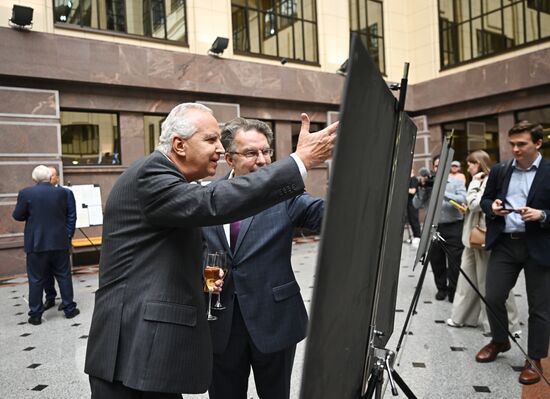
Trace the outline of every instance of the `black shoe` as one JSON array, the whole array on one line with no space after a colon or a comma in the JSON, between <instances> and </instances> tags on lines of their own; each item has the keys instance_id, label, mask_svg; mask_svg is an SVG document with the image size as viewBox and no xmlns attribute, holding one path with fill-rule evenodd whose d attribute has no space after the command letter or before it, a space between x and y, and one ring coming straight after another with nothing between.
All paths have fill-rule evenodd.
<instances>
[{"instance_id":1,"label":"black shoe","mask_svg":"<svg viewBox=\"0 0 550 399\"><path fill-rule=\"evenodd\" d=\"M451 303L453 303L454 299L454 293L449 293L448 296L448 301Z\"/></svg>"},{"instance_id":2,"label":"black shoe","mask_svg":"<svg viewBox=\"0 0 550 399\"><path fill-rule=\"evenodd\" d=\"M44 310L47 310L55 306L55 299L48 299L44 304Z\"/></svg>"},{"instance_id":3,"label":"black shoe","mask_svg":"<svg viewBox=\"0 0 550 399\"><path fill-rule=\"evenodd\" d=\"M435 299L439 301L444 300L447 296L447 292L443 290L438 290L435 296Z\"/></svg>"},{"instance_id":4,"label":"black shoe","mask_svg":"<svg viewBox=\"0 0 550 399\"><path fill-rule=\"evenodd\" d=\"M80 314L80 311L77 307L70 312L65 314L65 317L68 319L74 318L76 316Z\"/></svg>"},{"instance_id":5,"label":"black shoe","mask_svg":"<svg viewBox=\"0 0 550 399\"><path fill-rule=\"evenodd\" d=\"M59 310L57 311L61 311L64 310L66 306L64 305L62 304L64 303L60 303L57 309Z\"/></svg>"},{"instance_id":6,"label":"black shoe","mask_svg":"<svg viewBox=\"0 0 550 399\"><path fill-rule=\"evenodd\" d=\"M40 325L41 323L41 317L31 317L28 319L28 323L34 325Z\"/></svg>"}]
</instances>

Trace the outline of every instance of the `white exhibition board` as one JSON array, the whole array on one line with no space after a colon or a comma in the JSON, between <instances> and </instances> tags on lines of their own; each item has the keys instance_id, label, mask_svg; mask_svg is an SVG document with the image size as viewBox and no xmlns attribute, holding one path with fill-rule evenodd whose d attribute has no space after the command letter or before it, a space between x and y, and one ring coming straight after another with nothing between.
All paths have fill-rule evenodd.
<instances>
[{"instance_id":1,"label":"white exhibition board","mask_svg":"<svg viewBox=\"0 0 550 399\"><path fill-rule=\"evenodd\" d=\"M75 198L77 215L76 228L80 228L94 226L103 224L103 218L100 187L97 185L89 184L87 185L83 185L65 186L65 188L70 189L73 193Z\"/></svg>"}]
</instances>

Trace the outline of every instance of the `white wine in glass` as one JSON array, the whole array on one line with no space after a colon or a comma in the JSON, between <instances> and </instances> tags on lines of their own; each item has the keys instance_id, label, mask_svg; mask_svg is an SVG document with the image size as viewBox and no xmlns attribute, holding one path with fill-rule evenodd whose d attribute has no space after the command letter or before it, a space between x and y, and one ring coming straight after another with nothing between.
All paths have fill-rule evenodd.
<instances>
[{"instance_id":1,"label":"white wine in glass","mask_svg":"<svg viewBox=\"0 0 550 399\"><path fill-rule=\"evenodd\" d=\"M217 317L211 314L211 303L212 293L215 287L215 283L220 277L220 268L218 262L218 254L207 254L207 260L206 265L203 272L206 286L208 290L209 302L208 300L207 319L210 321L217 320Z\"/></svg>"}]
</instances>

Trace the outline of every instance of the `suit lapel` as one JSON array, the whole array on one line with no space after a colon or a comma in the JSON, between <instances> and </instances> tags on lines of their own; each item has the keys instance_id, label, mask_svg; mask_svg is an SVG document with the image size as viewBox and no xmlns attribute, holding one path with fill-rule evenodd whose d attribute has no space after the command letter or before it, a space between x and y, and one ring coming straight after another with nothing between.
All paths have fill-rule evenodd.
<instances>
[{"instance_id":1,"label":"suit lapel","mask_svg":"<svg viewBox=\"0 0 550 399\"><path fill-rule=\"evenodd\" d=\"M513 167L510 163L510 166L506 172L506 173L503 180L502 188L501 192L503 197L502 199L503 203L506 199L506 196L513 171Z\"/></svg>"},{"instance_id":2,"label":"suit lapel","mask_svg":"<svg viewBox=\"0 0 550 399\"><path fill-rule=\"evenodd\" d=\"M529 205L533 199L535 193L537 189L541 184L544 180L549 168L547 162L543 159L542 158L537 171L528 194L527 203L525 204Z\"/></svg>"},{"instance_id":3,"label":"suit lapel","mask_svg":"<svg viewBox=\"0 0 550 399\"><path fill-rule=\"evenodd\" d=\"M227 239L223 225L217 225L215 228L216 233L220 242L224 246L224 250L227 254L231 254L230 246L228 242L227 243Z\"/></svg>"},{"instance_id":4,"label":"suit lapel","mask_svg":"<svg viewBox=\"0 0 550 399\"><path fill-rule=\"evenodd\" d=\"M250 226L254 218L254 216L242 220L238 237L235 246L234 256L236 255L242 243L244 238L247 233Z\"/></svg>"}]
</instances>

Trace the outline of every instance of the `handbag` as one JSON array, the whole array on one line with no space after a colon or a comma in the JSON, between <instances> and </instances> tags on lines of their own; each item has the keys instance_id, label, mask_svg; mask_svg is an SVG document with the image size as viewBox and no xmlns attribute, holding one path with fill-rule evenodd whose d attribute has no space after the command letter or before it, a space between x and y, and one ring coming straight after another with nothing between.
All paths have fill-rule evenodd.
<instances>
[{"instance_id":1,"label":"handbag","mask_svg":"<svg viewBox=\"0 0 550 399\"><path fill-rule=\"evenodd\" d=\"M470 238L469 240L470 244L470 248L475 249L483 249L485 246L485 240L486 230L482 228L478 225L476 225L472 230L470 234Z\"/></svg>"}]
</instances>

